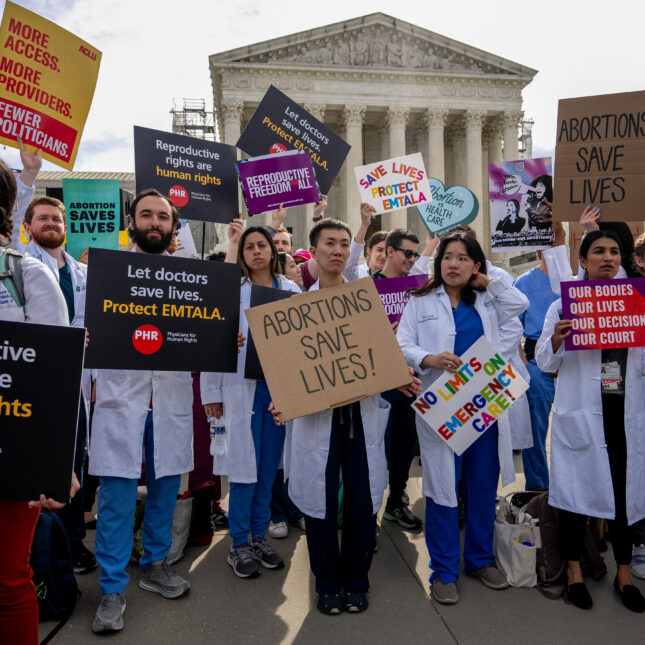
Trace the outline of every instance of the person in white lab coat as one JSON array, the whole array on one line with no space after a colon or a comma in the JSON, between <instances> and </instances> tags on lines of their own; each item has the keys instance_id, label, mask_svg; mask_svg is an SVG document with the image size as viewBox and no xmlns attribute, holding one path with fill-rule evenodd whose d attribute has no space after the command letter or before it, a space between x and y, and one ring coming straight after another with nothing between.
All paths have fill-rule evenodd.
<instances>
[{"instance_id":1,"label":"person in white lab coat","mask_svg":"<svg viewBox=\"0 0 645 645\"><path fill-rule=\"evenodd\" d=\"M608 519L617 570L614 586L623 603L632 611L645 612L645 600L631 580L629 567L632 555L632 524L645 517L645 444L643 429L645 425L645 385L642 375L642 348L565 351L563 340L571 334L573 320L560 320L562 304L559 298L549 308L536 349L537 364L544 372L558 372L551 426L551 471L549 503L560 510L559 528L563 555L567 562L567 591L569 600L578 607L588 610L594 603L583 581L580 562L587 516ZM580 247L580 261L585 271L585 279L610 280L618 275L623 254L618 236L609 231L596 231L586 235Z\"/></svg>"},{"instance_id":2,"label":"person in white lab coat","mask_svg":"<svg viewBox=\"0 0 645 645\"><path fill-rule=\"evenodd\" d=\"M505 589L509 584L494 564L493 535L496 496L500 465L504 486L515 480L509 423L505 415L491 425L461 456L457 456L422 419L416 419L423 469L423 489L426 496L426 540L430 556L432 595L439 603L452 604L458 602L457 580L459 575L460 547L457 501L457 490L461 478L465 503L466 535L464 550L465 569L492 589ZM500 325L517 316L529 306L526 297L514 288L486 275L486 260L479 244L469 232L457 231L442 238L435 258L433 278L423 287L412 292L398 327L397 338L408 364L421 374L422 388L430 386L445 370L457 372L462 362L459 356L483 335L497 348L500 344Z\"/></svg>"},{"instance_id":3,"label":"person in white lab coat","mask_svg":"<svg viewBox=\"0 0 645 645\"><path fill-rule=\"evenodd\" d=\"M129 578L125 570L131 555L137 487L145 448L147 496L142 537L144 551L139 563L143 573L138 585L143 589L158 593L167 598L178 598L190 589L189 583L177 574L165 559L173 541L171 532L176 498L179 489L181 474L192 470L193 398L191 372L116 370L98 370L96 380L96 400L92 424L89 472L100 477L95 555L101 568L100 585L103 594L92 628L94 632L117 631L124 627L125 591ZM162 254L166 252L179 220L179 212L165 196L152 188L137 194L131 209L129 232L138 253ZM151 402L153 425L145 427Z\"/></svg>"},{"instance_id":4,"label":"person in white lab coat","mask_svg":"<svg viewBox=\"0 0 645 645\"><path fill-rule=\"evenodd\" d=\"M368 606L369 573L375 541L376 518L386 485L386 464L383 438L391 406L378 396L370 396L358 402L311 414L293 421L287 444L289 488L291 499L304 514L310 563L316 582L319 611L329 615L339 614L343 610L354 613L364 611ZM310 232L311 253L319 265L319 279L309 290L322 289L342 284L344 271L350 252L351 231L345 222L329 218L315 225ZM341 542L339 549L337 527L339 480L342 472L343 486L343 524ZM400 389L410 395L421 392L416 378L412 385ZM275 417L279 419L281 413L270 405Z\"/></svg>"},{"instance_id":5,"label":"person in white lab coat","mask_svg":"<svg viewBox=\"0 0 645 645\"><path fill-rule=\"evenodd\" d=\"M228 521L232 542L227 558L236 575L243 578L257 577L260 572L260 565L269 569L283 568L284 561L265 539L271 515L270 506L271 492L281 460L285 435L284 428L276 425L269 410L270 395L265 381L244 378L247 348L243 347L238 356L237 372L231 374L201 373L201 395L207 417L224 418L226 449L223 458L215 455L215 473L228 475L230 488ZM236 255L243 272L240 301L240 332L244 337L248 331L248 324L244 311L250 307L252 285L274 288L300 293L300 287L278 273L278 253L269 233L264 228L251 227L242 233L243 223L237 218L229 227L229 256Z\"/></svg>"}]
</instances>

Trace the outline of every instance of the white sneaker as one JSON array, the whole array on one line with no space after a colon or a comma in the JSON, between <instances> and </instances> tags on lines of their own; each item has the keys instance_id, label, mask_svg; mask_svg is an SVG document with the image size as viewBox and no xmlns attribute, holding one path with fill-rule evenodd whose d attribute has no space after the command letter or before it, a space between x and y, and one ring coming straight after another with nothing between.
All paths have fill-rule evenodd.
<instances>
[{"instance_id":1,"label":"white sneaker","mask_svg":"<svg viewBox=\"0 0 645 645\"><path fill-rule=\"evenodd\" d=\"M638 578L645 579L645 545L633 546L632 560L630 569L632 574Z\"/></svg>"},{"instance_id":2,"label":"white sneaker","mask_svg":"<svg viewBox=\"0 0 645 645\"><path fill-rule=\"evenodd\" d=\"M281 522L273 523L271 520L268 528L267 532L269 536L275 539L287 538L289 530L286 522Z\"/></svg>"},{"instance_id":3,"label":"white sneaker","mask_svg":"<svg viewBox=\"0 0 645 645\"><path fill-rule=\"evenodd\" d=\"M304 517L302 518L300 518L296 523L296 524L304 533L306 530L306 526Z\"/></svg>"}]
</instances>

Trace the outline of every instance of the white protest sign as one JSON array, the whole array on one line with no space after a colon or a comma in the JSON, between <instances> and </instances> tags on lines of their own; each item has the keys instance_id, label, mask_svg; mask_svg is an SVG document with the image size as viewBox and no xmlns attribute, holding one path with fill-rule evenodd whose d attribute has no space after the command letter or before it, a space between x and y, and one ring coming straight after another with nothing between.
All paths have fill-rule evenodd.
<instances>
[{"instance_id":1,"label":"white protest sign","mask_svg":"<svg viewBox=\"0 0 645 645\"><path fill-rule=\"evenodd\" d=\"M457 373L445 371L413 404L415 411L448 445L457 455L461 455L489 427L506 412L515 401L528 389L529 385L492 345L482 336L461 357L463 364Z\"/></svg>"},{"instance_id":2,"label":"white protest sign","mask_svg":"<svg viewBox=\"0 0 645 645\"><path fill-rule=\"evenodd\" d=\"M177 232L178 249L172 254L177 257L198 258L197 250L195 244L194 239L187 220L181 220L181 227Z\"/></svg>"},{"instance_id":3,"label":"white protest sign","mask_svg":"<svg viewBox=\"0 0 645 645\"><path fill-rule=\"evenodd\" d=\"M361 201L372 205L376 210L376 215L412 206L416 206L432 200L430 188L421 153L415 153L410 155L395 158L354 168L354 172L359 186Z\"/></svg>"}]
</instances>

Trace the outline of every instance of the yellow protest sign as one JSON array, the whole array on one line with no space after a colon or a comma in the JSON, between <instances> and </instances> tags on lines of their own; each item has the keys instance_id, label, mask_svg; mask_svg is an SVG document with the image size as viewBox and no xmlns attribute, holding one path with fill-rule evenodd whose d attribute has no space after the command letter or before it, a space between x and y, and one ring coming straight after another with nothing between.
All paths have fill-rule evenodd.
<instances>
[{"instance_id":1,"label":"yellow protest sign","mask_svg":"<svg viewBox=\"0 0 645 645\"><path fill-rule=\"evenodd\" d=\"M16 138L20 137L26 145L41 149L43 157L69 170L73 168L83 130L95 90L102 53L86 42L48 20L7 0L0 30L0 142L17 148Z\"/></svg>"}]
</instances>

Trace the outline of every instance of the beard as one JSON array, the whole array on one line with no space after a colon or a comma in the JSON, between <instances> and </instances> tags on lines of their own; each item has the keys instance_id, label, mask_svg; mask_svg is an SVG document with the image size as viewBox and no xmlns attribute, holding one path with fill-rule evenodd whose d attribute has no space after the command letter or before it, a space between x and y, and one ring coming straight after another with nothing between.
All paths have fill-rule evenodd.
<instances>
[{"instance_id":1,"label":"beard","mask_svg":"<svg viewBox=\"0 0 645 645\"><path fill-rule=\"evenodd\" d=\"M54 230L42 231L36 233L32 230L31 237L40 247L48 249L55 249L61 247L65 240L65 233L59 233Z\"/></svg>"},{"instance_id":2,"label":"beard","mask_svg":"<svg viewBox=\"0 0 645 645\"><path fill-rule=\"evenodd\" d=\"M171 230L165 234L161 231L156 229L159 233L160 237L156 239L149 239L148 236L149 231L142 231L135 226L132 230L132 239L143 252L154 254L160 254L167 250L173 237L173 231Z\"/></svg>"}]
</instances>

